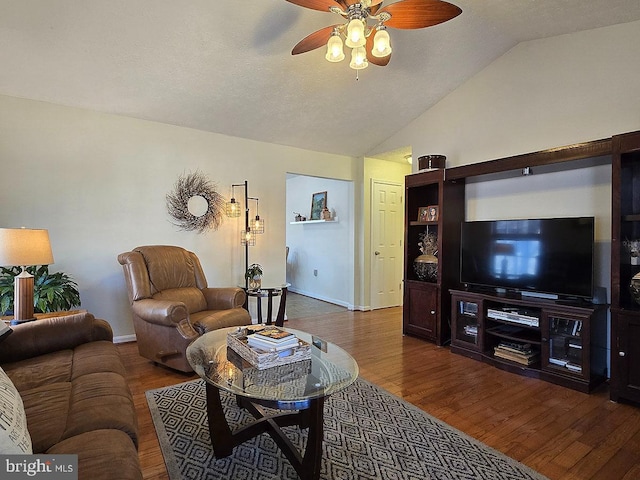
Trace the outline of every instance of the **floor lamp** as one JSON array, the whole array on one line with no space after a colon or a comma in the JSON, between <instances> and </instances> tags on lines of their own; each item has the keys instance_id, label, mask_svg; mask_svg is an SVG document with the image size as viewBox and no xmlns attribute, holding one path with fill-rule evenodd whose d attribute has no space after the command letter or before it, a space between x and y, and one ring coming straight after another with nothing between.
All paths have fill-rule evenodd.
<instances>
[{"instance_id":1,"label":"floor lamp","mask_svg":"<svg viewBox=\"0 0 640 480\"><path fill-rule=\"evenodd\" d=\"M1 228L0 233L0 266L22 266L22 272L14 278L14 318L10 325L15 325L34 320L34 277L26 271L25 266L48 265L54 262L52 251L47 230L22 228L18 229L9 229Z\"/></svg>"},{"instance_id":2,"label":"floor lamp","mask_svg":"<svg viewBox=\"0 0 640 480\"><path fill-rule=\"evenodd\" d=\"M255 220L250 221L250 215L249 200L254 200L258 204L258 198L249 196L248 191L248 181L245 180L243 184L232 184L232 193L230 201L225 204L225 212L228 217L240 217L242 205L235 199L234 192L235 187L244 187L245 197L245 216L244 229L241 233L241 245L245 247L245 273L249 267L248 258L248 246L255 246L255 235L264 233L264 221L259 216L256 204L256 213ZM249 281L245 275L245 288L248 289Z\"/></svg>"}]
</instances>

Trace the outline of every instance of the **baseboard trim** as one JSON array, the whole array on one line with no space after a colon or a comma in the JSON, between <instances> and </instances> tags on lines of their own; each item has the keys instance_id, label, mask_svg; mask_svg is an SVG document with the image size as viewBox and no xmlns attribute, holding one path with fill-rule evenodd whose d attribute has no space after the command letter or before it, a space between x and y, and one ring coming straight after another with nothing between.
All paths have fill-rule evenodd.
<instances>
[{"instance_id":1,"label":"baseboard trim","mask_svg":"<svg viewBox=\"0 0 640 480\"><path fill-rule=\"evenodd\" d=\"M318 295L314 293L292 287L289 287L288 290L292 292L329 303L343 307L344 307L350 310L355 310L354 305L344 301Z\"/></svg>"},{"instance_id":2,"label":"baseboard trim","mask_svg":"<svg viewBox=\"0 0 640 480\"><path fill-rule=\"evenodd\" d=\"M112 342L116 344L120 343L124 343L135 342L137 339L135 334L129 334L131 335L126 335L114 337Z\"/></svg>"}]
</instances>

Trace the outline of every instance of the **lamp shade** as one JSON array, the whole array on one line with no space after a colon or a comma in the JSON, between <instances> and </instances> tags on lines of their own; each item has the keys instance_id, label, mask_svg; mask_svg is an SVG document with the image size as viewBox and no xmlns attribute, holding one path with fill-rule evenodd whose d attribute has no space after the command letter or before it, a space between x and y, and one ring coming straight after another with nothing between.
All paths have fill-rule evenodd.
<instances>
[{"instance_id":1,"label":"lamp shade","mask_svg":"<svg viewBox=\"0 0 640 480\"><path fill-rule=\"evenodd\" d=\"M345 58L342 40L339 35L332 35L329 39L327 43L327 52L325 57L327 61L333 62L337 62L341 61Z\"/></svg>"},{"instance_id":2,"label":"lamp shade","mask_svg":"<svg viewBox=\"0 0 640 480\"><path fill-rule=\"evenodd\" d=\"M372 55L376 57L381 58L385 57L391 54L392 50L390 44L390 38L388 33L385 29L381 29L376 32L374 39L374 45L372 51Z\"/></svg>"},{"instance_id":3,"label":"lamp shade","mask_svg":"<svg viewBox=\"0 0 640 480\"><path fill-rule=\"evenodd\" d=\"M0 228L0 266L19 266L48 265L54 263L49 237L48 231L43 229L25 229L27 228L14 229Z\"/></svg>"},{"instance_id":4,"label":"lamp shade","mask_svg":"<svg viewBox=\"0 0 640 480\"><path fill-rule=\"evenodd\" d=\"M237 202L235 198L231 198L229 202L226 202L225 207L225 212L228 217L235 218L240 216L241 214L241 206L239 202Z\"/></svg>"},{"instance_id":5,"label":"lamp shade","mask_svg":"<svg viewBox=\"0 0 640 480\"><path fill-rule=\"evenodd\" d=\"M350 65L352 69L358 70L366 68L368 65L368 61L366 55L366 51L364 47L357 47L352 50L352 55Z\"/></svg>"},{"instance_id":6,"label":"lamp shade","mask_svg":"<svg viewBox=\"0 0 640 480\"><path fill-rule=\"evenodd\" d=\"M345 43L349 48L354 48L363 46L366 44L365 27L365 21L358 18L353 18L349 23L347 27L347 33Z\"/></svg>"}]
</instances>

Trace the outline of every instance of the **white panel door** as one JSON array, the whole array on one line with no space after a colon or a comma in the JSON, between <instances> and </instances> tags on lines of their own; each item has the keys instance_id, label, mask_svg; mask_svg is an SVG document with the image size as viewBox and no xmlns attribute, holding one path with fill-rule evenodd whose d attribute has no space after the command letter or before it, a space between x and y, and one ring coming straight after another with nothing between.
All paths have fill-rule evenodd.
<instances>
[{"instance_id":1,"label":"white panel door","mask_svg":"<svg viewBox=\"0 0 640 480\"><path fill-rule=\"evenodd\" d=\"M401 289L402 269L403 205L402 200L403 186L399 184L377 181L373 180L371 194L371 307L375 309L396 306L400 305L402 300Z\"/></svg>"}]
</instances>

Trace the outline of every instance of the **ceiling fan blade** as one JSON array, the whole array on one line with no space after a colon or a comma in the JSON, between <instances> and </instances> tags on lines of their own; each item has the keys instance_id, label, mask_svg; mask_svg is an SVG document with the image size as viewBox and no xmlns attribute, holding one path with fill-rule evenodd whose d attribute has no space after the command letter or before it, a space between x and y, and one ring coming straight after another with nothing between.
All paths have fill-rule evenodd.
<instances>
[{"instance_id":1,"label":"ceiling fan blade","mask_svg":"<svg viewBox=\"0 0 640 480\"><path fill-rule=\"evenodd\" d=\"M378 66L386 66L389 62L391 57L391 53L384 57L377 57L372 54L372 52L374 45L374 35L372 34L367 37L366 48L367 58L368 62Z\"/></svg>"},{"instance_id":2,"label":"ceiling fan blade","mask_svg":"<svg viewBox=\"0 0 640 480\"><path fill-rule=\"evenodd\" d=\"M334 28L339 26L339 24L335 24L324 28L312 33L299 42L292 50L292 55L295 55L307 52L326 45L332 33Z\"/></svg>"},{"instance_id":3,"label":"ceiling fan blade","mask_svg":"<svg viewBox=\"0 0 640 480\"><path fill-rule=\"evenodd\" d=\"M382 8L378 13L387 12L392 15L392 18L385 22L385 26L401 29L417 29L432 26L449 20L459 15L463 11L458 7L445 1L437 0L402 0Z\"/></svg>"},{"instance_id":4,"label":"ceiling fan blade","mask_svg":"<svg viewBox=\"0 0 640 480\"><path fill-rule=\"evenodd\" d=\"M329 8L341 5L342 2L339 2L335 0L285 0L296 5L308 8L325 12L329 12Z\"/></svg>"},{"instance_id":5,"label":"ceiling fan blade","mask_svg":"<svg viewBox=\"0 0 640 480\"><path fill-rule=\"evenodd\" d=\"M357 3L363 3L363 0L339 0L347 4L347 6L354 5ZM372 0L369 2L369 6L377 5L383 2L385 0Z\"/></svg>"}]
</instances>

